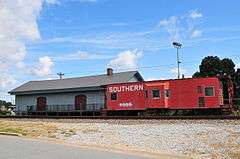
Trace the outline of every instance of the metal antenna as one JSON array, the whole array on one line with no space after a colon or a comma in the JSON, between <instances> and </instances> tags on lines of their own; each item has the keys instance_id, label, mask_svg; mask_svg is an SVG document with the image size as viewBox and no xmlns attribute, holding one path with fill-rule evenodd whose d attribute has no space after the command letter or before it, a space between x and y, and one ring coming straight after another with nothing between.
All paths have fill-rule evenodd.
<instances>
[{"instance_id":1,"label":"metal antenna","mask_svg":"<svg viewBox=\"0 0 240 159\"><path fill-rule=\"evenodd\" d=\"M64 73L60 72L58 72L57 74L61 80L62 78L63 80Z\"/></svg>"},{"instance_id":2,"label":"metal antenna","mask_svg":"<svg viewBox=\"0 0 240 159\"><path fill-rule=\"evenodd\" d=\"M179 55L178 48L179 50L182 46L182 44L177 42L174 42L172 43L175 49L176 47L177 50L177 60L178 74L178 80L180 77L180 63L181 63L179 59Z\"/></svg>"}]
</instances>

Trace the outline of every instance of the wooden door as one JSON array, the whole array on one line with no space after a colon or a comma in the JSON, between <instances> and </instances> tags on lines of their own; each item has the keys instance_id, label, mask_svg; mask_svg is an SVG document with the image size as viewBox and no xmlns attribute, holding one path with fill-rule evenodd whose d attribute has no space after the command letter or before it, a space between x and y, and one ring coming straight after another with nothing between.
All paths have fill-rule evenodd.
<instances>
[{"instance_id":1,"label":"wooden door","mask_svg":"<svg viewBox=\"0 0 240 159\"><path fill-rule=\"evenodd\" d=\"M37 111L42 111L46 110L47 102L47 101L46 97L38 97L37 100Z\"/></svg>"},{"instance_id":2,"label":"wooden door","mask_svg":"<svg viewBox=\"0 0 240 159\"><path fill-rule=\"evenodd\" d=\"M86 110L86 96L84 95L78 95L76 96L75 97L75 109L78 110Z\"/></svg>"}]
</instances>

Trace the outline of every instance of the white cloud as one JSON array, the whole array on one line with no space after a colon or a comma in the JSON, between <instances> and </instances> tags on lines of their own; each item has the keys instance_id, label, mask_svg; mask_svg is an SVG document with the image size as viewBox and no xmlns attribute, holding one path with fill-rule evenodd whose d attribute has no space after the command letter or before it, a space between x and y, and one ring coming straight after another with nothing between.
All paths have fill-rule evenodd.
<instances>
[{"instance_id":1,"label":"white cloud","mask_svg":"<svg viewBox=\"0 0 240 159\"><path fill-rule=\"evenodd\" d=\"M45 57L40 57L38 63L34 68L30 70L32 74L42 77L50 75L52 71L51 70L54 64L51 58L47 56L43 56Z\"/></svg>"},{"instance_id":2,"label":"white cloud","mask_svg":"<svg viewBox=\"0 0 240 159\"><path fill-rule=\"evenodd\" d=\"M16 81L13 75L6 73L1 73L0 84L0 99L10 101L13 99L7 92L9 91L9 88L13 88L15 86L16 82Z\"/></svg>"},{"instance_id":3,"label":"white cloud","mask_svg":"<svg viewBox=\"0 0 240 159\"><path fill-rule=\"evenodd\" d=\"M19 0L17 1L0 1L0 23L1 21L0 30L0 75L1 79L0 80L0 85L1 89L5 89L16 82L14 78L9 72L15 66L15 64L19 63L23 61L27 53L26 47L25 45L26 41L33 41L39 39L40 37L37 24L37 18L42 8L42 0Z\"/></svg>"},{"instance_id":4,"label":"white cloud","mask_svg":"<svg viewBox=\"0 0 240 159\"><path fill-rule=\"evenodd\" d=\"M235 68L238 69L239 68L240 70L240 62L236 64Z\"/></svg>"},{"instance_id":5,"label":"white cloud","mask_svg":"<svg viewBox=\"0 0 240 159\"><path fill-rule=\"evenodd\" d=\"M0 87L10 87L11 84L15 83L16 79L13 78L15 77L9 74L10 70L19 69L23 69L25 56L27 55L26 43L30 41L34 41L41 38L38 27L37 23L37 19L42 9L42 6L44 2L51 4L55 4L58 2L55 0L14 0L16 1L10 0L0 0L0 23L1 21L0 30L0 76L1 78L0 83ZM4 93L1 91L0 95Z\"/></svg>"},{"instance_id":6,"label":"white cloud","mask_svg":"<svg viewBox=\"0 0 240 159\"><path fill-rule=\"evenodd\" d=\"M178 41L180 42L190 38L193 38L200 37L202 32L200 30L196 29L197 23L197 18L203 17L201 16L203 15L196 10L192 10L181 16L172 16L159 22L158 27L161 27L169 34L170 38L169 40L172 41Z\"/></svg>"},{"instance_id":7,"label":"white cloud","mask_svg":"<svg viewBox=\"0 0 240 159\"><path fill-rule=\"evenodd\" d=\"M191 10L189 13L189 15L192 19L201 18L203 17L201 13L199 12L197 11L199 10Z\"/></svg>"},{"instance_id":8,"label":"white cloud","mask_svg":"<svg viewBox=\"0 0 240 159\"><path fill-rule=\"evenodd\" d=\"M200 37L202 35L202 31L200 30L194 30L192 33L191 37L194 38Z\"/></svg>"},{"instance_id":9,"label":"white cloud","mask_svg":"<svg viewBox=\"0 0 240 159\"><path fill-rule=\"evenodd\" d=\"M117 57L109 62L107 66L118 70L119 69L124 69L135 70L137 67L138 61L142 56L143 55L142 51L140 51L136 49L134 50L130 50L124 51L119 53Z\"/></svg>"},{"instance_id":10,"label":"white cloud","mask_svg":"<svg viewBox=\"0 0 240 159\"><path fill-rule=\"evenodd\" d=\"M48 4L51 5L58 5L63 3L73 2L86 3L96 3L99 1L97 0L74 0L62 1L62 3L61 2L61 0L41 0L44 1Z\"/></svg>"},{"instance_id":11,"label":"white cloud","mask_svg":"<svg viewBox=\"0 0 240 159\"><path fill-rule=\"evenodd\" d=\"M60 1L58 0L46 0L46 3L53 5L60 4Z\"/></svg>"},{"instance_id":12,"label":"white cloud","mask_svg":"<svg viewBox=\"0 0 240 159\"><path fill-rule=\"evenodd\" d=\"M179 19L180 21L179 17L173 16L168 19L161 20L158 25L159 27L163 27L167 32L168 33L169 33L171 40L172 41L178 41L182 40L180 38L180 27L177 25L179 25L178 23L180 22Z\"/></svg>"},{"instance_id":13,"label":"white cloud","mask_svg":"<svg viewBox=\"0 0 240 159\"><path fill-rule=\"evenodd\" d=\"M1 49L0 56L0 63L7 63L10 65L23 60L26 54L25 41L28 40L35 40L40 38L40 36L37 25L36 21L42 5L40 0L33 1L31 0L26 0L22 1L0 1L0 19L1 23L0 28L0 51Z\"/></svg>"},{"instance_id":14,"label":"white cloud","mask_svg":"<svg viewBox=\"0 0 240 159\"><path fill-rule=\"evenodd\" d=\"M85 2L91 3L95 3L99 0L79 0L79 1L84 3Z\"/></svg>"},{"instance_id":15,"label":"white cloud","mask_svg":"<svg viewBox=\"0 0 240 159\"><path fill-rule=\"evenodd\" d=\"M66 55L62 55L61 57L56 57L53 59L58 60L88 60L103 59L108 59L112 57L113 56L97 53L93 53L85 51L78 51L78 52Z\"/></svg>"},{"instance_id":16,"label":"white cloud","mask_svg":"<svg viewBox=\"0 0 240 159\"><path fill-rule=\"evenodd\" d=\"M87 52L81 51L76 52L78 53L72 54L68 57L75 59L90 59L92 55L93 56L95 56Z\"/></svg>"},{"instance_id":17,"label":"white cloud","mask_svg":"<svg viewBox=\"0 0 240 159\"><path fill-rule=\"evenodd\" d=\"M170 70L170 72L177 75L178 71L178 68L174 68ZM185 69L180 68L180 75L188 73L187 72L187 70Z\"/></svg>"},{"instance_id":18,"label":"white cloud","mask_svg":"<svg viewBox=\"0 0 240 159\"><path fill-rule=\"evenodd\" d=\"M173 16L168 19L161 20L159 23L159 26L174 25L175 25L178 19L178 17L174 16Z\"/></svg>"},{"instance_id":19,"label":"white cloud","mask_svg":"<svg viewBox=\"0 0 240 159\"><path fill-rule=\"evenodd\" d=\"M97 0L69 0L73 2L87 3L95 3L99 1Z\"/></svg>"},{"instance_id":20,"label":"white cloud","mask_svg":"<svg viewBox=\"0 0 240 159\"><path fill-rule=\"evenodd\" d=\"M93 48L105 49L109 49L128 50L134 48L138 48L142 50L155 51L161 49L169 49L169 42L165 40L167 38L160 35L164 32L161 30L148 30L150 31L136 32L100 32L92 34L93 33L89 33L80 37L61 37L49 39L42 40L40 43L64 43L64 42L77 44L80 45L85 45L89 46ZM159 38L155 39L152 35L160 37L160 40Z\"/></svg>"},{"instance_id":21,"label":"white cloud","mask_svg":"<svg viewBox=\"0 0 240 159\"><path fill-rule=\"evenodd\" d=\"M6 74L1 74L0 83L0 91L6 90L4 89L8 87L11 86L16 83L16 81L13 77L12 75Z\"/></svg>"}]
</instances>

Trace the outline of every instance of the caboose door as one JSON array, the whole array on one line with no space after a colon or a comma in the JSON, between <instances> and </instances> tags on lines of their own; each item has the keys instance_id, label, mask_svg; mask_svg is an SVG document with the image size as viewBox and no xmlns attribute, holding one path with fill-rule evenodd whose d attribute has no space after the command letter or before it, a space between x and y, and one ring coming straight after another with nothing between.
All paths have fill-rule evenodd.
<instances>
[{"instance_id":1,"label":"caboose door","mask_svg":"<svg viewBox=\"0 0 240 159\"><path fill-rule=\"evenodd\" d=\"M199 97L198 103L199 105L199 107L205 107L205 98L203 97Z\"/></svg>"}]
</instances>

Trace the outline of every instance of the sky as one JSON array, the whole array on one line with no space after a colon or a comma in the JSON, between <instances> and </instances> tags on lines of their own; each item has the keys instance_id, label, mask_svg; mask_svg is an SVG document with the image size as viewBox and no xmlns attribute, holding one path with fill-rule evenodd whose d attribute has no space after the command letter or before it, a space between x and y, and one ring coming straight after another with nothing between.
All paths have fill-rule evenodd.
<instances>
[{"instance_id":1,"label":"sky","mask_svg":"<svg viewBox=\"0 0 240 159\"><path fill-rule=\"evenodd\" d=\"M239 49L240 31L240 1L234 0L200 0L100 0L0 0L0 95L0 99L9 101L13 101L15 97L8 95L7 92L20 85L31 80L56 79L58 72L64 72L64 78L101 74L106 73L106 68L110 67L114 69L114 72L119 72L133 70L138 70L146 80L177 78L176 50L172 45L172 41L182 42L183 46L179 51L181 64L181 73L188 77L197 71L202 59L206 56L217 56L221 58L231 58L236 65L236 68L240 67L240 53Z\"/></svg>"}]
</instances>

